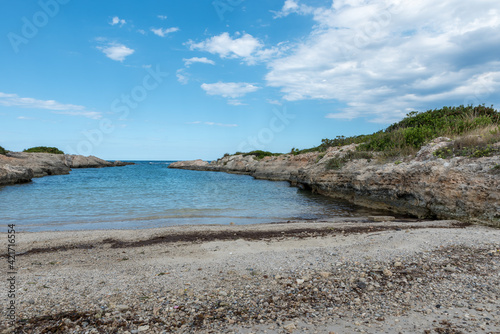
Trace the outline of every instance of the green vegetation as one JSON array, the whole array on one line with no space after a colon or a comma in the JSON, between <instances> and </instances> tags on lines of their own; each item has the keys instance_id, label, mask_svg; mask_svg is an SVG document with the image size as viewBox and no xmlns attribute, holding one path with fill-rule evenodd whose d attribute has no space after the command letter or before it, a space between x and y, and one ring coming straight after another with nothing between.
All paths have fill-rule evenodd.
<instances>
[{"instance_id":1,"label":"green vegetation","mask_svg":"<svg viewBox=\"0 0 500 334\"><path fill-rule=\"evenodd\" d=\"M490 171L490 173L496 175L500 175L500 166L498 163L497 165L493 167Z\"/></svg>"},{"instance_id":2,"label":"green vegetation","mask_svg":"<svg viewBox=\"0 0 500 334\"><path fill-rule=\"evenodd\" d=\"M452 137L462 136L476 131L483 132L484 129L488 129L492 132L500 133L500 113L493 108L482 105L476 106L462 106L456 107L445 107L424 112L411 112L402 120L389 126L385 129L369 135L361 135L348 137L338 136L333 139L323 139L321 145L312 148L300 150L293 148L291 153L295 155L310 152L324 152L330 147L338 147L353 144L359 144L356 150L364 152L368 151L377 152L378 159L382 161L391 160L414 154L424 145L432 139L443 136ZM482 156L495 154L496 148L479 147L465 156ZM500 140L500 134L489 139L490 143ZM332 161L332 166L338 165ZM441 154L448 155L443 152L438 152Z\"/></svg>"},{"instance_id":3,"label":"green vegetation","mask_svg":"<svg viewBox=\"0 0 500 334\"><path fill-rule=\"evenodd\" d=\"M327 163L326 166L327 169L341 169L348 161L360 159L366 159L369 161L373 158L373 154L369 152L361 151L349 151L342 157L338 157L330 159Z\"/></svg>"},{"instance_id":4,"label":"green vegetation","mask_svg":"<svg viewBox=\"0 0 500 334\"><path fill-rule=\"evenodd\" d=\"M448 146L436 152L436 156L444 158L459 155L473 157L489 156L499 154L500 147L492 145L500 140L500 112L491 107L483 105L475 106L461 106L455 107L445 107L424 112L411 112L402 120L389 126L385 129L369 135L361 135L348 137L338 136L333 139L323 139L319 146L300 150L296 148L291 149L290 154L296 155L311 152L326 152L329 147L338 147L353 144L358 144L355 151L357 155L349 153L342 158L334 158L328 162L327 168L332 169L339 168L349 160L358 159L372 159L375 154L379 161L405 161L401 158L413 155L425 144L438 137L458 138ZM253 151L248 153L237 152L236 154L253 155L258 159L279 154L263 151Z\"/></svg>"},{"instance_id":5,"label":"green vegetation","mask_svg":"<svg viewBox=\"0 0 500 334\"><path fill-rule=\"evenodd\" d=\"M33 153L45 153L60 154L64 154L64 152L54 147L50 147L38 146L40 147L35 147L27 149L26 149L22 152Z\"/></svg>"},{"instance_id":6,"label":"green vegetation","mask_svg":"<svg viewBox=\"0 0 500 334\"><path fill-rule=\"evenodd\" d=\"M282 154L280 153L274 153L267 151L257 150L246 153L242 153L238 152L235 154L243 154L243 156L247 156L251 155L255 157L255 158L259 160L267 156L278 156Z\"/></svg>"},{"instance_id":7,"label":"green vegetation","mask_svg":"<svg viewBox=\"0 0 500 334\"><path fill-rule=\"evenodd\" d=\"M0 147L0 154L2 155L6 155L7 151L1 146Z\"/></svg>"},{"instance_id":8,"label":"green vegetation","mask_svg":"<svg viewBox=\"0 0 500 334\"><path fill-rule=\"evenodd\" d=\"M500 126L500 113L491 107L482 106L462 106L456 107L444 107L440 109L429 110L425 112L411 112L401 121L393 124L384 130L368 135L363 135L350 137L338 136L334 139L323 139L320 146L308 150L323 151L330 147L348 145L353 143L360 144L357 149L363 151L372 151L385 152L387 156L397 156L414 153L423 145L427 142L435 138L442 136L454 137L466 134L474 130L494 126Z\"/></svg>"},{"instance_id":9,"label":"green vegetation","mask_svg":"<svg viewBox=\"0 0 500 334\"><path fill-rule=\"evenodd\" d=\"M471 132L470 134L456 139L448 145L440 149L436 150L433 154L436 156L444 159L456 156L461 156L477 158L487 156L500 155L500 147L492 145L500 141L500 126L488 126Z\"/></svg>"}]
</instances>

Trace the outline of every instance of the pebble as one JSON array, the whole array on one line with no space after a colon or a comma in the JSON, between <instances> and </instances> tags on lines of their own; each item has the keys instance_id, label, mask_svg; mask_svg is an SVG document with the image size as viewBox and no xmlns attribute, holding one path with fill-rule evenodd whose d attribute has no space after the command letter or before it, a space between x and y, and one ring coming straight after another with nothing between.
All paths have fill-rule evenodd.
<instances>
[{"instance_id":1,"label":"pebble","mask_svg":"<svg viewBox=\"0 0 500 334\"><path fill-rule=\"evenodd\" d=\"M390 269L384 268L382 273L383 273L384 276L390 277L394 274L389 270Z\"/></svg>"},{"instance_id":2,"label":"pebble","mask_svg":"<svg viewBox=\"0 0 500 334\"><path fill-rule=\"evenodd\" d=\"M293 323L289 323L291 324L288 324L282 327L284 328L284 329L290 333L291 333L296 329L296 325Z\"/></svg>"},{"instance_id":3,"label":"pebble","mask_svg":"<svg viewBox=\"0 0 500 334\"><path fill-rule=\"evenodd\" d=\"M67 326L63 331L77 333L111 332L128 333L240 333L275 331L270 327L275 326L288 333L329 333L324 324L356 323L358 327L344 328L336 332L359 332L380 333L398 331L395 322L401 325L403 333L417 332L408 322L414 311L424 320L418 332L438 332L441 319L460 325L463 333L494 332L500 325L497 290L500 285L498 257L489 254L494 242L490 238L488 246L448 246L415 253L406 249L390 249L378 248L369 258L351 251L350 245L344 249L315 247L308 249L268 252L264 261L261 253L244 257L237 251L233 257L227 256L228 248L220 247L226 257L215 261L191 260L191 254L173 264L167 254L130 267L134 260L133 251L126 250L130 261L107 271L101 269L80 271L73 277L66 276L63 284L57 284L60 271L25 271L26 281L40 280L37 286L27 286L19 316L25 319L33 319L37 316L72 310L96 310L94 315L58 320L41 320L36 324L25 323L26 332L37 334L60 325ZM160 254L179 246L168 244L155 245ZM444 274L445 268L460 268L460 276ZM107 249L111 257L114 252L122 257L121 250ZM157 275L159 271L170 272L159 280ZM57 253L62 257L75 254L68 251ZM98 285L99 289L91 289L101 281L107 281L106 286ZM38 288L44 285L51 286L51 295L47 295L48 289ZM331 253L343 254L332 262ZM367 235L360 234L356 240L363 240ZM32 306L28 302L31 298L38 301ZM70 290L62 290L62 286L71 286ZM77 250L87 255L88 250ZM192 284L186 290L186 281Z\"/></svg>"}]
</instances>

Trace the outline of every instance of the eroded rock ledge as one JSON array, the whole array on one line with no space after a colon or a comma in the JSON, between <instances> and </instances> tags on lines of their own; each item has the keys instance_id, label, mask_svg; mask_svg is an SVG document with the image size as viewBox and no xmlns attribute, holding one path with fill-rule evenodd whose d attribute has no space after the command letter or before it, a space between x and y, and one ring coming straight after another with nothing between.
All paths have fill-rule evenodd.
<instances>
[{"instance_id":1,"label":"eroded rock ledge","mask_svg":"<svg viewBox=\"0 0 500 334\"><path fill-rule=\"evenodd\" d=\"M360 159L348 162L339 170L328 169L327 164L330 159L343 156L347 151L355 149L355 145L331 148L325 153L314 152L297 155L288 154L263 158L259 161L253 156L238 155L225 157L209 163L201 160L175 162L168 167L172 168L211 171L245 174L261 179L289 181L293 185L299 186L330 197L344 199L356 204L371 208L389 210L394 212L413 215L422 218L455 219L500 227L500 174L497 167L500 163L500 157L467 158L457 157L450 159L441 159L432 155L433 151L441 146L446 139L439 138L423 148L414 159L404 162L382 164L373 160Z\"/></svg>"},{"instance_id":2,"label":"eroded rock ledge","mask_svg":"<svg viewBox=\"0 0 500 334\"><path fill-rule=\"evenodd\" d=\"M0 186L21 183L30 182L33 177L41 177L49 175L57 175L68 174L72 168L94 168L124 166L130 164L119 161L111 162L92 156L87 157L79 155L36 153L11 152L6 156L0 155Z\"/></svg>"}]
</instances>

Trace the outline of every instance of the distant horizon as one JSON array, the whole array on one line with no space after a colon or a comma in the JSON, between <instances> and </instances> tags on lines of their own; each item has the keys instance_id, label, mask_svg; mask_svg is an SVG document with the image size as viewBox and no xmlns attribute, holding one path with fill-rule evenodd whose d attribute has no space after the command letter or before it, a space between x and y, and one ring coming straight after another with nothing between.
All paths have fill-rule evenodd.
<instances>
[{"instance_id":1,"label":"distant horizon","mask_svg":"<svg viewBox=\"0 0 500 334\"><path fill-rule=\"evenodd\" d=\"M117 157L133 157L137 160L161 160L165 157L176 157L180 160L214 160L228 153L257 150L286 153L293 148L303 149L319 145L322 139L374 133L401 119L409 112L472 104L500 105L500 3L486 0L465 3L461 0L404 2L398 0L360 1L337 0L215 1L201 2L193 0L161 2L150 0L140 2L111 0L107 2L42 0L28 3L9 2L0 13L1 26L0 99L0 146L16 151L35 146L56 146L68 154L92 155L108 160Z\"/></svg>"}]
</instances>

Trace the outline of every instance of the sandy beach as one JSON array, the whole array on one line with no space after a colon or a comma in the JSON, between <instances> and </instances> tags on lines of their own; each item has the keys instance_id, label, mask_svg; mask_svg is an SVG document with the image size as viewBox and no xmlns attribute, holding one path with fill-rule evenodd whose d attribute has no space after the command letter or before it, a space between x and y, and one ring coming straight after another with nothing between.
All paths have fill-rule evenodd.
<instances>
[{"instance_id":1,"label":"sandy beach","mask_svg":"<svg viewBox=\"0 0 500 334\"><path fill-rule=\"evenodd\" d=\"M3 317L0 332L37 333L348 333L353 332L376 333L500 333L500 230L481 226L469 226L456 221L408 221L376 222L364 218L345 219L238 226L182 226L156 229L26 233L17 233L17 328L8 327ZM2 314L8 301L3 293Z\"/></svg>"}]
</instances>

